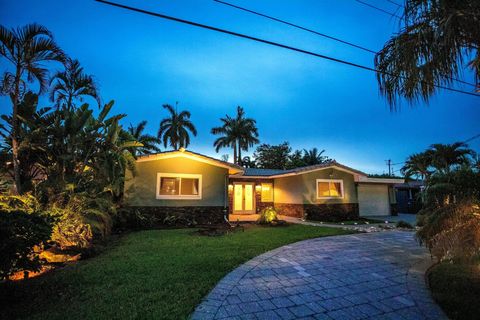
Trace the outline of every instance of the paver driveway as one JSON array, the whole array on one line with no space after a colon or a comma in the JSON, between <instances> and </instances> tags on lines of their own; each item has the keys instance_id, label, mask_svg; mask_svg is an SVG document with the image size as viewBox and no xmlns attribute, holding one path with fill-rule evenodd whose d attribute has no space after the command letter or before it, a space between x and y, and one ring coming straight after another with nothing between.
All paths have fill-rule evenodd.
<instances>
[{"instance_id":1,"label":"paver driveway","mask_svg":"<svg viewBox=\"0 0 480 320\"><path fill-rule=\"evenodd\" d=\"M415 242L412 232L389 231L384 232L320 238L304 241L281 247L256 257L233 271L224 277L192 314L192 319L346 319L442 319L446 318L439 307L433 302L424 280L424 272L429 263L429 253Z\"/></svg>"}]
</instances>

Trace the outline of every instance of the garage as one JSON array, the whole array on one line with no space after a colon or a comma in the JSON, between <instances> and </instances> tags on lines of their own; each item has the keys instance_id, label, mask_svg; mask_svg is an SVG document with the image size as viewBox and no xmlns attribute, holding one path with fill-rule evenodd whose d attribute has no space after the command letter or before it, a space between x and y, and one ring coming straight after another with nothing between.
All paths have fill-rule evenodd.
<instances>
[{"instance_id":1,"label":"garage","mask_svg":"<svg viewBox=\"0 0 480 320\"><path fill-rule=\"evenodd\" d=\"M358 192L359 212L360 216L385 216L390 215L390 209L389 192L388 185L382 184L358 184Z\"/></svg>"}]
</instances>

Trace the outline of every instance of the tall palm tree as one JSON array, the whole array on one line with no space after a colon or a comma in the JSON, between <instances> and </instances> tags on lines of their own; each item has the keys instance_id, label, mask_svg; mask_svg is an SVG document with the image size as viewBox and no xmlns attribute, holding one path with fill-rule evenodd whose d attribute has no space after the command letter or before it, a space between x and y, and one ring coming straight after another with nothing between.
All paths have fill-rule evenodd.
<instances>
[{"instance_id":1,"label":"tall palm tree","mask_svg":"<svg viewBox=\"0 0 480 320\"><path fill-rule=\"evenodd\" d=\"M135 156L145 154L149 154L161 151L157 144L161 141L155 136L144 133L145 128L148 121L142 121L136 126L130 125L127 130L131 137L136 141L142 144L142 147L135 148L131 150L132 154Z\"/></svg>"},{"instance_id":2,"label":"tall palm tree","mask_svg":"<svg viewBox=\"0 0 480 320\"><path fill-rule=\"evenodd\" d=\"M44 67L43 63L50 61L54 61L65 62L65 56L62 51L53 39L53 36L48 29L37 24L30 24L25 26L10 30L5 27L0 25L0 55L12 64L15 70L13 73L8 71L4 72L0 85L2 94L8 94L11 99L13 107L12 118L12 147L13 167L16 192L21 193L21 183L19 157L19 151L18 130L19 126L18 119L18 106L24 94L27 90L27 82L31 82L37 80L39 84L39 93L43 93L47 89L48 83L48 70Z\"/></svg>"},{"instance_id":3,"label":"tall palm tree","mask_svg":"<svg viewBox=\"0 0 480 320\"><path fill-rule=\"evenodd\" d=\"M448 173L453 165L460 165L468 163L468 156L472 154L472 150L468 148L466 144L462 142L458 142L451 144L434 144L431 146L432 160L432 165L438 170L444 173Z\"/></svg>"},{"instance_id":4,"label":"tall palm tree","mask_svg":"<svg viewBox=\"0 0 480 320\"><path fill-rule=\"evenodd\" d=\"M404 165L401 169L401 173L408 178L414 176L419 177L423 180L428 179L431 173L432 173L430 169L432 165L432 155L431 151L427 150L427 151L421 153L417 153L409 156Z\"/></svg>"},{"instance_id":5,"label":"tall palm tree","mask_svg":"<svg viewBox=\"0 0 480 320\"><path fill-rule=\"evenodd\" d=\"M211 133L215 135L221 135L221 137L217 138L214 143L217 153L221 148L230 147L233 149L233 153L234 163L241 164L242 160L241 151L246 151L255 144L259 143L258 135L258 130L256 126L256 121L252 118L246 118L244 109L237 105L237 113L234 119L226 114L225 118L219 118L223 126L211 128Z\"/></svg>"},{"instance_id":6,"label":"tall palm tree","mask_svg":"<svg viewBox=\"0 0 480 320\"><path fill-rule=\"evenodd\" d=\"M394 110L399 98L404 98L411 102L415 102L420 99L427 101L437 89L434 85L448 85L461 76L464 69L470 66L477 81L476 89L479 90L480 80L480 55L478 51L480 44L480 31L478 27L480 16L480 5L478 0L446 1L434 0L406 0L405 4L401 30L393 36L375 56L375 66L378 71L377 78L381 92Z\"/></svg>"},{"instance_id":7,"label":"tall palm tree","mask_svg":"<svg viewBox=\"0 0 480 320\"><path fill-rule=\"evenodd\" d=\"M57 73L51 78L50 83L52 87L50 91L50 100L55 103L57 107L64 106L69 109L73 109L75 100L83 101L83 96L89 96L95 99L100 107L101 103L100 98L94 78L90 75L85 74L78 60L67 59L65 65L65 70Z\"/></svg>"},{"instance_id":8,"label":"tall palm tree","mask_svg":"<svg viewBox=\"0 0 480 320\"><path fill-rule=\"evenodd\" d=\"M173 150L178 150L180 148L186 148L190 143L190 137L189 132L195 136L197 135L197 131L190 119L191 115L189 111L185 110L179 112L170 105L164 103L163 108L167 109L171 116L163 119L160 123L160 127L158 133L158 139L162 140L165 148L169 145L175 149Z\"/></svg>"},{"instance_id":9,"label":"tall palm tree","mask_svg":"<svg viewBox=\"0 0 480 320\"><path fill-rule=\"evenodd\" d=\"M314 165L323 163L328 157L321 155L326 151L322 149L319 153L319 151L316 147L309 150L305 150L307 149L302 150L304 151L303 159L306 165Z\"/></svg>"}]
</instances>

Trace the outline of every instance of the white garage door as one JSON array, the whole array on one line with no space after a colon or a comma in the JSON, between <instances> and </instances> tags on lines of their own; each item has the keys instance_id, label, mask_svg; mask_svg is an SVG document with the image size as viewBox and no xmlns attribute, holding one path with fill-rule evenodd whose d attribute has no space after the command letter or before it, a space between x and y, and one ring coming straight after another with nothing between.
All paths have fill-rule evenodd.
<instances>
[{"instance_id":1,"label":"white garage door","mask_svg":"<svg viewBox=\"0 0 480 320\"><path fill-rule=\"evenodd\" d=\"M390 207L388 190L388 186L386 185L361 184L358 186L358 190L359 212L360 216L373 216L390 215Z\"/></svg>"}]
</instances>

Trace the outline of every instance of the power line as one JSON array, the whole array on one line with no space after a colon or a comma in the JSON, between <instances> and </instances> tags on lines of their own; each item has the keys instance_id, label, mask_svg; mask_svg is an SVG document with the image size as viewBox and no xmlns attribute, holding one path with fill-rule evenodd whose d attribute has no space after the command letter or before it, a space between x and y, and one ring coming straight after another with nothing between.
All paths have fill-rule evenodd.
<instances>
[{"instance_id":1,"label":"power line","mask_svg":"<svg viewBox=\"0 0 480 320\"><path fill-rule=\"evenodd\" d=\"M354 0L357 2L364 5L382 12L386 14L396 18L398 19L402 19L402 17L388 11L378 7L370 4L366 2L359 0Z\"/></svg>"},{"instance_id":2,"label":"power line","mask_svg":"<svg viewBox=\"0 0 480 320\"><path fill-rule=\"evenodd\" d=\"M315 30L307 28L291 22L262 13L224 1L220 0L214 0L215 2L246 12L269 19L292 27L305 31L327 38L365 51L374 54L378 53L374 50L358 45L352 43L341 39L336 37L330 36L324 33L321 33ZM461 83L469 85L476 88L477 85L458 79L450 77L445 77L455 81Z\"/></svg>"},{"instance_id":3,"label":"power line","mask_svg":"<svg viewBox=\"0 0 480 320\"><path fill-rule=\"evenodd\" d=\"M464 143L467 143L480 137L480 134L478 134L464 141Z\"/></svg>"},{"instance_id":4,"label":"power line","mask_svg":"<svg viewBox=\"0 0 480 320\"><path fill-rule=\"evenodd\" d=\"M354 44L350 42L316 31L281 19L271 16L255 11L229 3L224 1L218 0L214 0L215 2L226 5L231 7L263 17L284 24L315 34L335 41L366 51L371 53L376 54L376 51L369 49L359 45Z\"/></svg>"},{"instance_id":5,"label":"power line","mask_svg":"<svg viewBox=\"0 0 480 320\"><path fill-rule=\"evenodd\" d=\"M310 51L275 42L227 30L203 24L166 15L128 6L104 0L94 0L96 1L105 4L153 16L173 21L198 27L246 39L286 49L317 57L323 59L354 67L361 69L393 76L399 76L390 73L381 71L374 68L361 65L349 61L336 58L320 54ZM480 97L480 95L474 93L452 88L450 88L434 84L435 87L446 90L465 94L477 97Z\"/></svg>"},{"instance_id":6,"label":"power line","mask_svg":"<svg viewBox=\"0 0 480 320\"><path fill-rule=\"evenodd\" d=\"M399 7L404 7L404 5L402 5L396 2L391 0L386 0L389 2Z\"/></svg>"}]
</instances>

